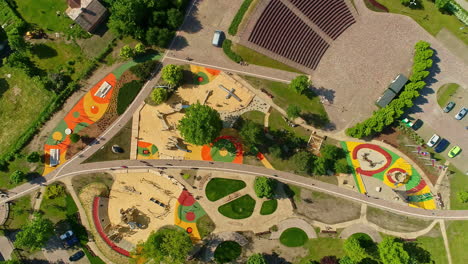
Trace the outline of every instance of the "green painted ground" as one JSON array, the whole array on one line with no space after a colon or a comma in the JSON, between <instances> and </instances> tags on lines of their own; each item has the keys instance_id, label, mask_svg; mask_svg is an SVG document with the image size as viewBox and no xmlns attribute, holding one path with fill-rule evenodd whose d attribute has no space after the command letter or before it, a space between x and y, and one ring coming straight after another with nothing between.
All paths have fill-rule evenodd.
<instances>
[{"instance_id":1,"label":"green painted ground","mask_svg":"<svg viewBox=\"0 0 468 264\"><path fill-rule=\"evenodd\" d=\"M247 218L251 216L255 207L256 201L249 195L245 195L243 196L223 205L218 208L218 211L223 215L229 218L234 219L243 219Z\"/></svg>"},{"instance_id":2,"label":"green painted ground","mask_svg":"<svg viewBox=\"0 0 468 264\"><path fill-rule=\"evenodd\" d=\"M205 193L209 201L216 201L230 194L240 190L246 187L246 183L244 182L245 181L222 178L214 178L209 181L205 189Z\"/></svg>"},{"instance_id":3,"label":"green painted ground","mask_svg":"<svg viewBox=\"0 0 468 264\"><path fill-rule=\"evenodd\" d=\"M299 228L289 228L284 231L283 232L280 237L280 243L288 247L298 247L304 245L308 240L307 234L301 229Z\"/></svg>"}]
</instances>

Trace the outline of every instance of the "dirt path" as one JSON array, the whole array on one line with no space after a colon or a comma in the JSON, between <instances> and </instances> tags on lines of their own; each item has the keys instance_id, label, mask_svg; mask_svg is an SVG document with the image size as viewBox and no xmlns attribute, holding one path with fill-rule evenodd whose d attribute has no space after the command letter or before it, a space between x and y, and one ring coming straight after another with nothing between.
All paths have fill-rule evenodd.
<instances>
[{"instance_id":1,"label":"dirt path","mask_svg":"<svg viewBox=\"0 0 468 264\"><path fill-rule=\"evenodd\" d=\"M440 226L440 227L444 243L445 249L447 254L448 262L450 264L452 264L452 259L450 251L448 239L446 230L445 221L441 220L440 222L439 220Z\"/></svg>"}]
</instances>

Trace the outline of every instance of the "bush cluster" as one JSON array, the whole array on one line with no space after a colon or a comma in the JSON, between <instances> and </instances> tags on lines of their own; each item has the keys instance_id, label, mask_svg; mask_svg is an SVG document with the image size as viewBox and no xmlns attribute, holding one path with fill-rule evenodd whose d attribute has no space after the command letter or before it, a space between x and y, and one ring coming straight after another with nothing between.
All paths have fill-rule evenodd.
<instances>
[{"instance_id":1,"label":"bush cluster","mask_svg":"<svg viewBox=\"0 0 468 264\"><path fill-rule=\"evenodd\" d=\"M230 25L228 32L230 35L234 36L237 34L238 28L246 12L249 8L253 0L244 0L241 6L237 12Z\"/></svg>"},{"instance_id":2,"label":"bush cluster","mask_svg":"<svg viewBox=\"0 0 468 264\"><path fill-rule=\"evenodd\" d=\"M225 54L232 60L237 63L239 63L242 61L242 57L236 53L232 50L232 41L228 39L225 39L223 42L222 47Z\"/></svg>"},{"instance_id":3,"label":"bush cluster","mask_svg":"<svg viewBox=\"0 0 468 264\"><path fill-rule=\"evenodd\" d=\"M154 71L160 64L160 62L155 60L148 60L150 61L143 62L131 67L129 70L139 78L142 80L148 80L151 76Z\"/></svg>"},{"instance_id":4,"label":"bush cluster","mask_svg":"<svg viewBox=\"0 0 468 264\"><path fill-rule=\"evenodd\" d=\"M385 107L375 111L371 117L364 121L346 129L346 134L356 138L360 138L381 132L385 127L390 125L402 115L406 109L414 105L413 100L414 99L419 96L419 91L426 86L425 78L429 75L429 71L425 71L431 67L433 63L432 58L434 51L430 48L430 44L424 41L419 41L415 46L414 58L413 59L414 62L410 78L410 82L406 84L403 90L397 99L395 99Z\"/></svg>"}]
</instances>

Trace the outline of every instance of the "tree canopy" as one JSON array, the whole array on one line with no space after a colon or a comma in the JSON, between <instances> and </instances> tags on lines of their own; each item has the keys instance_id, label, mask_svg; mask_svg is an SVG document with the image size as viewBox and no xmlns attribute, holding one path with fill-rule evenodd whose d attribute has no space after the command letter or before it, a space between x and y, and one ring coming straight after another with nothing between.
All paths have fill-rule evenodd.
<instances>
[{"instance_id":1,"label":"tree canopy","mask_svg":"<svg viewBox=\"0 0 468 264\"><path fill-rule=\"evenodd\" d=\"M315 158L312 154L306 151L302 151L298 152L292 156L292 160L294 163L298 172L309 173L311 170L311 168Z\"/></svg>"},{"instance_id":2,"label":"tree canopy","mask_svg":"<svg viewBox=\"0 0 468 264\"><path fill-rule=\"evenodd\" d=\"M167 89L166 88L158 87L153 90L151 94L151 98L155 104L159 105L160 104L167 100L169 94Z\"/></svg>"},{"instance_id":3,"label":"tree canopy","mask_svg":"<svg viewBox=\"0 0 468 264\"><path fill-rule=\"evenodd\" d=\"M25 248L33 251L42 248L53 233L53 223L48 219L44 219L40 214L35 214L33 220L28 222L16 236L16 239L14 243L15 247Z\"/></svg>"},{"instance_id":4,"label":"tree canopy","mask_svg":"<svg viewBox=\"0 0 468 264\"><path fill-rule=\"evenodd\" d=\"M385 237L379 244L378 246L380 258L383 264L405 264L409 263L410 258L408 252L404 248L404 244L398 241L394 238L389 237Z\"/></svg>"},{"instance_id":5,"label":"tree canopy","mask_svg":"<svg viewBox=\"0 0 468 264\"><path fill-rule=\"evenodd\" d=\"M366 250L361 244L358 238L351 236L344 242L343 248L347 255L353 262L358 263L367 257L368 257Z\"/></svg>"},{"instance_id":6,"label":"tree canopy","mask_svg":"<svg viewBox=\"0 0 468 264\"><path fill-rule=\"evenodd\" d=\"M294 119L300 116L301 110L302 109L298 106L293 104L291 105L289 105L286 112L288 117L289 118Z\"/></svg>"},{"instance_id":7,"label":"tree canopy","mask_svg":"<svg viewBox=\"0 0 468 264\"><path fill-rule=\"evenodd\" d=\"M251 255L248 259L246 264L267 264L267 263L263 255L258 253Z\"/></svg>"},{"instance_id":8,"label":"tree canopy","mask_svg":"<svg viewBox=\"0 0 468 264\"><path fill-rule=\"evenodd\" d=\"M290 88L300 94L304 94L309 87L312 83L309 81L308 77L304 75L299 75L301 76L298 76L292 80L289 86Z\"/></svg>"},{"instance_id":9,"label":"tree canopy","mask_svg":"<svg viewBox=\"0 0 468 264\"><path fill-rule=\"evenodd\" d=\"M10 175L10 181L15 184L22 182L25 177L25 173L23 171L17 170L15 171L11 174Z\"/></svg>"},{"instance_id":10,"label":"tree canopy","mask_svg":"<svg viewBox=\"0 0 468 264\"><path fill-rule=\"evenodd\" d=\"M187 233L182 230L174 228L164 228L155 232L153 231L145 242L141 245L143 249L142 252L144 256L150 260L151 258L158 263L166 263L183 264L189 252L192 248L192 243L190 238Z\"/></svg>"},{"instance_id":11,"label":"tree canopy","mask_svg":"<svg viewBox=\"0 0 468 264\"><path fill-rule=\"evenodd\" d=\"M267 198L273 198L275 191L275 190L277 183L275 180L267 177L257 177L255 180L254 184L254 188L256 195L260 198L266 197Z\"/></svg>"},{"instance_id":12,"label":"tree canopy","mask_svg":"<svg viewBox=\"0 0 468 264\"><path fill-rule=\"evenodd\" d=\"M183 78L183 70L181 66L171 64L166 66L165 66L162 71L162 79L172 86L176 86L180 84Z\"/></svg>"},{"instance_id":13,"label":"tree canopy","mask_svg":"<svg viewBox=\"0 0 468 264\"><path fill-rule=\"evenodd\" d=\"M204 105L199 104L201 103L197 103L190 106L186 111L185 115L179 122L178 128L183 138L188 142L197 145L202 145L210 143L219 135L223 125L219 113L211 107Z\"/></svg>"},{"instance_id":14,"label":"tree canopy","mask_svg":"<svg viewBox=\"0 0 468 264\"><path fill-rule=\"evenodd\" d=\"M75 133L74 133L70 135L70 138L71 142L75 143L79 141L80 139L80 135L79 135Z\"/></svg>"},{"instance_id":15,"label":"tree canopy","mask_svg":"<svg viewBox=\"0 0 468 264\"><path fill-rule=\"evenodd\" d=\"M242 123L239 133L244 143L249 149L257 145L261 145L263 143L264 139L264 133L262 127L258 124L250 120L243 120Z\"/></svg>"},{"instance_id":16,"label":"tree canopy","mask_svg":"<svg viewBox=\"0 0 468 264\"><path fill-rule=\"evenodd\" d=\"M468 201L468 191L459 191L457 194L458 199L463 203L467 203Z\"/></svg>"},{"instance_id":17,"label":"tree canopy","mask_svg":"<svg viewBox=\"0 0 468 264\"><path fill-rule=\"evenodd\" d=\"M38 152L31 152L26 158L28 162L34 163L40 161L41 156L40 155Z\"/></svg>"}]
</instances>

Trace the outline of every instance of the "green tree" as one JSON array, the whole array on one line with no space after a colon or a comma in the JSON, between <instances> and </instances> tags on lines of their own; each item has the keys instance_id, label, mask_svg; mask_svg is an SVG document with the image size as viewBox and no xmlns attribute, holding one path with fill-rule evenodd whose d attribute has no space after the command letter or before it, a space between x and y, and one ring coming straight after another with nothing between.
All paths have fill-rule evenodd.
<instances>
[{"instance_id":1,"label":"green tree","mask_svg":"<svg viewBox=\"0 0 468 264\"><path fill-rule=\"evenodd\" d=\"M15 247L25 248L33 251L39 249L43 247L54 232L53 223L48 219L44 219L40 214L35 214L33 220L28 222L16 236L16 239L14 243Z\"/></svg>"},{"instance_id":2,"label":"green tree","mask_svg":"<svg viewBox=\"0 0 468 264\"><path fill-rule=\"evenodd\" d=\"M179 122L178 128L183 138L188 142L197 145L202 145L210 143L218 136L222 128L222 122L219 113L215 110L208 106L197 103L190 106L186 111L185 115Z\"/></svg>"},{"instance_id":3,"label":"green tree","mask_svg":"<svg viewBox=\"0 0 468 264\"><path fill-rule=\"evenodd\" d=\"M71 142L75 143L79 141L80 139L80 135L76 134L77 133L72 133L70 136L70 138Z\"/></svg>"},{"instance_id":4,"label":"green tree","mask_svg":"<svg viewBox=\"0 0 468 264\"><path fill-rule=\"evenodd\" d=\"M263 255L258 253L256 254L254 254L249 257L246 264L267 264L267 263Z\"/></svg>"},{"instance_id":5,"label":"green tree","mask_svg":"<svg viewBox=\"0 0 468 264\"><path fill-rule=\"evenodd\" d=\"M282 159L282 150L280 146L277 145L273 145L268 148L268 153L274 157L277 158Z\"/></svg>"},{"instance_id":6,"label":"green tree","mask_svg":"<svg viewBox=\"0 0 468 264\"><path fill-rule=\"evenodd\" d=\"M23 264L18 260L7 260L5 261L0 261L1 264Z\"/></svg>"},{"instance_id":7,"label":"green tree","mask_svg":"<svg viewBox=\"0 0 468 264\"><path fill-rule=\"evenodd\" d=\"M134 51L135 55L141 55L141 54L145 53L146 50L145 46L141 43L137 43L135 46Z\"/></svg>"},{"instance_id":8,"label":"green tree","mask_svg":"<svg viewBox=\"0 0 468 264\"><path fill-rule=\"evenodd\" d=\"M304 75L299 75L301 76L298 76L292 80L289 86L290 88L300 94L304 94L309 87L310 87L312 83L309 81L308 77Z\"/></svg>"},{"instance_id":9,"label":"green tree","mask_svg":"<svg viewBox=\"0 0 468 264\"><path fill-rule=\"evenodd\" d=\"M312 173L315 175L327 175L327 170L331 169L329 167L330 162L329 161L323 157L318 157L313 163L312 169Z\"/></svg>"},{"instance_id":10,"label":"green tree","mask_svg":"<svg viewBox=\"0 0 468 264\"><path fill-rule=\"evenodd\" d=\"M343 247L344 250L347 255L353 262L358 263L369 256L366 251L364 247L361 244L358 238L352 236L345 240Z\"/></svg>"},{"instance_id":11,"label":"green tree","mask_svg":"<svg viewBox=\"0 0 468 264\"><path fill-rule=\"evenodd\" d=\"M294 119L300 116L301 110L301 108L299 106L295 105L289 105L286 112L289 119Z\"/></svg>"},{"instance_id":12,"label":"green tree","mask_svg":"<svg viewBox=\"0 0 468 264\"><path fill-rule=\"evenodd\" d=\"M351 168L348 163L345 157L341 159L337 160L334 165L334 169L336 173L349 173L351 172Z\"/></svg>"},{"instance_id":13,"label":"green tree","mask_svg":"<svg viewBox=\"0 0 468 264\"><path fill-rule=\"evenodd\" d=\"M173 8L167 11L167 23L172 29L176 29L182 24L184 17L183 13L177 9Z\"/></svg>"},{"instance_id":14,"label":"green tree","mask_svg":"<svg viewBox=\"0 0 468 264\"><path fill-rule=\"evenodd\" d=\"M65 195L65 188L63 185L59 184L54 184L47 186L47 188L45 193L45 197L48 199L53 199L57 197L60 197Z\"/></svg>"},{"instance_id":15,"label":"green tree","mask_svg":"<svg viewBox=\"0 0 468 264\"><path fill-rule=\"evenodd\" d=\"M261 198L265 197L269 199L273 198L275 191L275 190L277 183L275 180L267 177L257 177L254 182L254 189L257 196L257 197Z\"/></svg>"},{"instance_id":16,"label":"green tree","mask_svg":"<svg viewBox=\"0 0 468 264\"><path fill-rule=\"evenodd\" d=\"M459 191L457 194L457 196L460 202L465 203L467 203L468 201L468 191Z\"/></svg>"},{"instance_id":17,"label":"green tree","mask_svg":"<svg viewBox=\"0 0 468 264\"><path fill-rule=\"evenodd\" d=\"M35 71L35 67L33 63L27 55L23 53L17 52L11 53L8 57L4 58L3 63L13 68L15 68L22 69L28 76L32 76Z\"/></svg>"},{"instance_id":18,"label":"green tree","mask_svg":"<svg viewBox=\"0 0 468 264\"><path fill-rule=\"evenodd\" d=\"M359 264L357 263L352 260L351 259L349 256L346 256L344 257L339 260L339 264Z\"/></svg>"},{"instance_id":19,"label":"green tree","mask_svg":"<svg viewBox=\"0 0 468 264\"><path fill-rule=\"evenodd\" d=\"M26 41L24 39L19 32L17 28L13 28L7 32L7 36L10 48L13 50L17 51L22 52L26 51L28 49L28 45Z\"/></svg>"},{"instance_id":20,"label":"green tree","mask_svg":"<svg viewBox=\"0 0 468 264\"><path fill-rule=\"evenodd\" d=\"M8 171L8 165L9 167L8 161L7 163L4 159L0 159L0 171Z\"/></svg>"},{"instance_id":21,"label":"green tree","mask_svg":"<svg viewBox=\"0 0 468 264\"><path fill-rule=\"evenodd\" d=\"M28 162L32 163L39 162L41 157L41 155L37 152L31 152L26 158Z\"/></svg>"},{"instance_id":22,"label":"green tree","mask_svg":"<svg viewBox=\"0 0 468 264\"><path fill-rule=\"evenodd\" d=\"M175 33L172 31L166 28L163 28L158 31L158 35L156 45L163 48L167 47L174 36Z\"/></svg>"},{"instance_id":23,"label":"green tree","mask_svg":"<svg viewBox=\"0 0 468 264\"><path fill-rule=\"evenodd\" d=\"M326 159L332 160L336 160L340 158L344 157L344 151L340 148L336 146L328 144L325 144L320 150L321 156L325 158Z\"/></svg>"},{"instance_id":24,"label":"green tree","mask_svg":"<svg viewBox=\"0 0 468 264\"><path fill-rule=\"evenodd\" d=\"M183 70L181 66L171 64L166 66L165 66L162 71L162 79L172 86L176 86L180 84L182 82L183 76Z\"/></svg>"},{"instance_id":25,"label":"green tree","mask_svg":"<svg viewBox=\"0 0 468 264\"><path fill-rule=\"evenodd\" d=\"M313 165L314 161L314 157L310 152L304 151L300 151L298 152L292 156L292 160L295 165L297 171L304 173L310 173L312 165Z\"/></svg>"},{"instance_id":26,"label":"green tree","mask_svg":"<svg viewBox=\"0 0 468 264\"><path fill-rule=\"evenodd\" d=\"M26 175L25 174L25 173L19 170L17 170L10 174L10 181L15 184L17 184L23 181Z\"/></svg>"},{"instance_id":27,"label":"green tree","mask_svg":"<svg viewBox=\"0 0 468 264\"><path fill-rule=\"evenodd\" d=\"M435 5L439 10L444 11L448 10L449 5L450 1L451 0L435 0Z\"/></svg>"},{"instance_id":28,"label":"green tree","mask_svg":"<svg viewBox=\"0 0 468 264\"><path fill-rule=\"evenodd\" d=\"M166 88L158 87L154 89L151 94L151 98L155 104L159 105L160 104L164 102L168 99L168 95L169 95L168 91Z\"/></svg>"},{"instance_id":29,"label":"green tree","mask_svg":"<svg viewBox=\"0 0 468 264\"><path fill-rule=\"evenodd\" d=\"M255 146L257 145L261 145L263 143L264 139L264 135L262 127L258 124L250 120L243 120L239 133L245 145L250 149Z\"/></svg>"},{"instance_id":30,"label":"green tree","mask_svg":"<svg viewBox=\"0 0 468 264\"><path fill-rule=\"evenodd\" d=\"M136 31L141 31L141 26L146 18L145 14L147 9L147 7L144 0L117 0L113 1L109 1L110 5L110 15L109 20L107 24L111 31L120 35L128 35L135 36Z\"/></svg>"},{"instance_id":31,"label":"green tree","mask_svg":"<svg viewBox=\"0 0 468 264\"><path fill-rule=\"evenodd\" d=\"M128 45L126 45L121 48L120 53L119 55L124 58L130 58L134 56L134 50Z\"/></svg>"},{"instance_id":32,"label":"green tree","mask_svg":"<svg viewBox=\"0 0 468 264\"><path fill-rule=\"evenodd\" d=\"M166 263L183 264L189 252L192 248L192 243L190 238L187 233L182 230L174 228L164 228L160 229L156 232L153 231L145 242L141 245L143 249L142 254L149 260L153 259L157 263Z\"/></svg>"},{"instance_id":33,"label":"green tree","mask_svg":"<svg viewBox=\"0 0 468 264\"><path fill-rule=\"evenodd\" d=\"M380 258L383 264L408 264L410 259L408 252L404 250L404 244L398 241L394 238L389 237L385 237L378 245L378 247Z\"/></svg>"}]
</instances>

